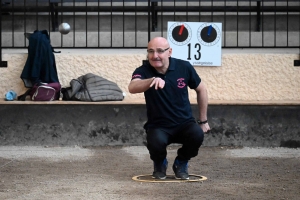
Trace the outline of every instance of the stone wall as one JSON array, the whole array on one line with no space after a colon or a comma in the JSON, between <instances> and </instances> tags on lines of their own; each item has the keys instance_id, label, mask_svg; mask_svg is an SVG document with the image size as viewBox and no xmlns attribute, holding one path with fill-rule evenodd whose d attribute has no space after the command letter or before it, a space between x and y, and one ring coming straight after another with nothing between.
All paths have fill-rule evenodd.
<instances>
[{"instance_id":1,"label":"stone wall","mask_svg":"<svg viewBox=\"0 0 300 200\"><path fill-rule=\"evenodd\" d=\"M56 102L47 104L40 104L32 103L24 105L9 102L0 105L0 146L9 146L71 146L75 145L82 146L123 145L144 145L146 141L146 134L143 127L147 119L145 105L125 104L106 104L100 103L78 104L72 104ZM211 128L211 132L205 135L204 146L244 146L267 147L281 147L300 148L300 111L300 106L249 105L210 105L208 112L208 120ZM198 115L197 105L193 104L192 109L194 116Z\"/></svg>"}]
</instances>

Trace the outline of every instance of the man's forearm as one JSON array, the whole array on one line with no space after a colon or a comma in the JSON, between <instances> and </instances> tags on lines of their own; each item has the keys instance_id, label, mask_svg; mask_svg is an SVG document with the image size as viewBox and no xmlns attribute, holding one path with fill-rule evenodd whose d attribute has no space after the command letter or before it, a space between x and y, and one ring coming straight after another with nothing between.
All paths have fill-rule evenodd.
<instances>
[{"instance_id":1,"label":"man's forearm","mask_svg":"<svg viewBox=\"0 0 300 200\"><path fill-rule=\"evenodd\" d=\"M144 92L149 89L151 84L153 81L155 77L154 77L147 79L145 79L141 80L143 79L133 80L131 81L128 87L129 92L133 94L135 93L139 93Z\"/></svg>"},{"instance_id":2,"label":"man's forearm","mask_svg":"<svg viewBox=\"0 0 300 200\"><path fill-rule=\"evenodd\" d=\"M207 120L207 114L208 102L208 98L207 91L205 87L202 87L200 91L197 92L197 100L199 111L199 117L200 121L204 121Z\"/></svg>"},{"instance_id":3,"label":"man's forearm","mask_svg":"<svg viewBox=\"0 0 300 200\"><path fill-rule=\"evenodd\" d=\"M204 98L200 95L197 101L198 101L199 113L199 117L200 121L204 121L207 120L207 106L208 108L207 102L208 104L207 98Z\"/></svg>"}]
</instances>

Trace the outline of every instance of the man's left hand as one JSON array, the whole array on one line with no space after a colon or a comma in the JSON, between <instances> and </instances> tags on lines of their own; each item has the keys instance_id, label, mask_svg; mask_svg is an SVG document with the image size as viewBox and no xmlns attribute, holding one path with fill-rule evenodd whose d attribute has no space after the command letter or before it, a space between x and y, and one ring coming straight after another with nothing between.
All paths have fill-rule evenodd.
<instances>
[{"instance_id":1,"label":"man's left hand","mask_svg":"<svg viewBox=\"0 0 300 200\"><path fill-rule=\"evenodd\" d=\"M200 126L202 129L204 133L209 133L210 131L210 127L208 123L204 123L206 124L201 124Z\"/></svg>"}]
</instances>

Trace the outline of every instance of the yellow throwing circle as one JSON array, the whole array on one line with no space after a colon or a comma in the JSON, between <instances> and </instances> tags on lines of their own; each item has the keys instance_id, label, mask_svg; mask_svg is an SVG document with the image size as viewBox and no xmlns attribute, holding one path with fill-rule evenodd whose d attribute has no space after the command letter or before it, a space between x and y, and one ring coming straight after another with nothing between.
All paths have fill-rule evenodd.
<instances>
[{"instance_id":1,"label":"yellow throwing circle","mask_svg":"<svg viewBox=\"0 0 300 200\"><path fill-rule=\"evenodd\" d=\"M174 175L168 175L167 174L166 179L154 179L151 174L146 174L148 175L140 175L132 177L132 180L142 182L154 182L158 183L167 182L200 182L208 179L207 178L207 177L201 175L189 174L189 178L188 180L176 179Z\"/></svg>"}]
</instances>

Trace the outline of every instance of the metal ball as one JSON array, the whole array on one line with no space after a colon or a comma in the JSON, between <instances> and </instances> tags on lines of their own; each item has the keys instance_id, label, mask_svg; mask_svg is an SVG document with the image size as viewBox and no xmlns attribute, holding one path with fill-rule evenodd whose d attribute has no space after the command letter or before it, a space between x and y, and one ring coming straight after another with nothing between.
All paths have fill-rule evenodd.
<instances>
[{"instance_id":1,"label":"metal ball","mask_svg":"<svg viewBox=\"0 0 300 200\"><path fill-rule=\"evenodd\" d=\"M68 34L70 32L71 28L69 24L67 23L61 23L59 26L59 32L62 34Z\"/></svg>"}]
</instances>

